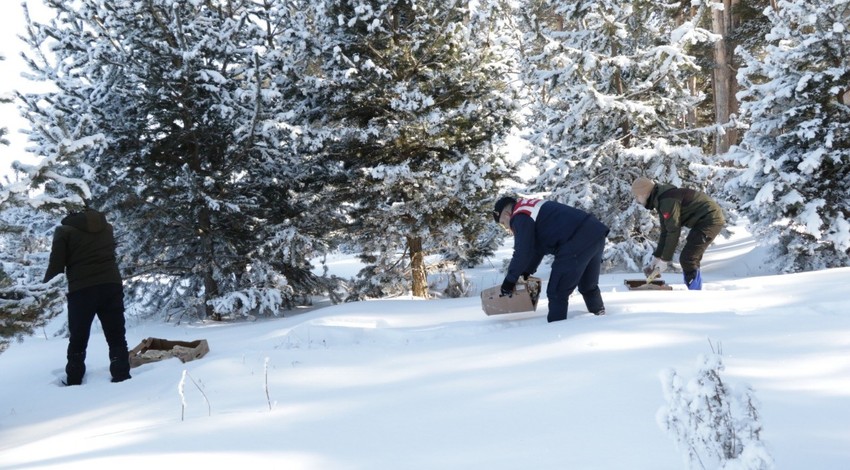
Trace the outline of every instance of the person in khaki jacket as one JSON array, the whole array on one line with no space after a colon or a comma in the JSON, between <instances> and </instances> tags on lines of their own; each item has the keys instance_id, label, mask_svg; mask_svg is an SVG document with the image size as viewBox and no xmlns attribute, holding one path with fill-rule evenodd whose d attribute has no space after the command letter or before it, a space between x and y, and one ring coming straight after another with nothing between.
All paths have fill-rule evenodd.
<instances>
[{"instance_id":1,"label":"person in khaki jacket","mask_svg":"<svg viewBox=\"0 0 850 470\"><path fill-rule=\"evenodd\" d=\"M85 361L91 326L95 316L99 318L109 350L111 382L120 382L131 378L128 349L126 339L122 281L115 255L115 243L112 226L108 223L104 214L87 207L84 211L69 214L54 231L49 263L43 282L47 282L59 274L65 273L68 284L68 308L69 346L68 344L65 385L80 385L86 370Z\"/></svg>"},{"instance_id":2,"label":"person in khaki jacket","mask_svg":"<svg viewBox=\"0 0 850 470\"><path fill-rule=\"evenodd\" d=\"M646 177L639 177L633 182L632 192L637 202L647 209L657 211L660 219L660 234L653 261L645 270L648 279L657 277L667 266L672 259L678 244L682 227L689 227L690 231L679 259L683 272L685 285L691 290L700 290L702 286L700 267L701 261L707 248L725 226L725 219L719 205L705 193L687 188L678 188L669 184L657 183Z\"/></svg>"}]
</instances>

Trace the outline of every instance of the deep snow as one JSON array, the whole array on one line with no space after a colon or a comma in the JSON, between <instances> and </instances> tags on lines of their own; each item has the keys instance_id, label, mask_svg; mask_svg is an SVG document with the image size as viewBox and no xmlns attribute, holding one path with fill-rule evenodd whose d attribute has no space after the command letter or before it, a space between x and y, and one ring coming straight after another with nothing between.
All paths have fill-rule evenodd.
<instances>
[{"instance_id":1,"label":"deep snow","mask_svg":"<svg viewBox=\"0 0 850 470\"><path fill-rule=\"evenodd\" d=\"M475 282L475 293L469 298L429 300L397 299L353 303L288 314L286 318L227 324L162 324L130 320L127 337L131 347L147 337L181 340L207 339L212 350L205 358L183 364L175 358L134 368L132 381L110 384L105 343L97 323L88 349L88 373L81 387L59 387L67 340L51 336L62 322L0 354L0 468L209 468L234 465L244 468L326 469L686 469L684 455L657 422L656 413L665 404L660 375L671 367L686 378L695 372L697 357L721 345L727 382L754 388L764 429L762 438L779 469L850 469L850 268L791 275L772 275L761 267L765 255L739 227L730 238L717 240L704 261L704 292L685 291L679 274L664 274L676 289L668 292L628 292L622 280L641 277L622 273L603 275L602 287L608 315L600 318L587 313L579 297L572 297L568 321L547 325L545 298L536 312L487 317L481 310L477 290L500 283L502 258L511 254L508 246L486 264L465 274ZM331 262L332 271L347 276L357 268L352 259L341 255Z\"/></svg>"}]
</instances>

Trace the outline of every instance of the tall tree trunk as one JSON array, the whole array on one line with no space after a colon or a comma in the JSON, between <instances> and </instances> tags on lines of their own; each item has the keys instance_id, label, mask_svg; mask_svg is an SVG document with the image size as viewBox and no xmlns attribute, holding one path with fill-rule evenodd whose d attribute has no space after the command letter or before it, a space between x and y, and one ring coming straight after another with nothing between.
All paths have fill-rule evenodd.
<instances>
[{"instance_id":1,"label":"tall tree trunk","mask_svg":"<svg viewBox=\"0 0 850 470\"><path fill-rule=\"evenodd\" d=\"M427 279L424 261L424 253L422 247L422 239L418 237L407 237L411 266L412 288L412 294L417 297L428 298L428 290Z\"/></svg>"},{"instance_id":2,"label":"tall tree trunk","mask_svg":"<svg viewBox=\"0 0 850 470\"><path fill-rule=\"evenodd\" d=\"M697 108L691 106L688 110L684 118L687 128L692 128L697 126ZM694 97L699 93L698 88L698 83L696 77L691 77L687 79L687 85L689 90Z\"/></svg>"},{"instance_id":3,"label":"tall tree trunk","mask_svg":"<svg viewBox=\"0 0 850 470\"><path fill-rule=\"evenodd\" d=\"M733 11L737 6L740 0L723 0L723 10L713 9L712 18L713 31L722 38L714 44L714 63L713 84L715 103L715 118L717 124L725 124L729 122L731 115L737 113L738 103L735 96L737 89L735 69L733 63L734 47L729 38L737 24ZM715 151L718 155L727 152L730 146L738 142L738 132L734 129L726 129L725 134L716 136Z\"/></svg>"},{"instance_id":4,"label":"tall tree trunk","mask_svg":"<svg viewBox=\"0 0 850 470\"><path fill-rule=\"evenodd\" d=\"M697 9L693 7L684 7L676 17L676 25L680 26L694 18ZM696 108L691 107L683 118L685 123L685 127L691 128L697 126L697 119ZM687 86L691 94L695 96L698 94L698 84L696 75L687 79Z\"/></svg>"},{"instance_id":5,"label":"tall tree trunk","mask_svg":"<svg viewBox=\"0 0 850 470\"><path fill-rule=\"evenodd\" d=\"M620 126L620 136L622 139L622 143L623 147L628 148L630 147L631 135L631 126L628 120L624 119ZM617 68L612 78L613 82L613 86L616 90L619 96L623 96L625 93L625 86L623 82L623 78L621 69ZM619 49L616 43L612 45L611 52L611 57L617 57L619 53Z\"/></svg>"},{"instance_id":6,"label":"tall tree trunk","mask_svg":"<svg viewBox=\"0 0 850 470\"><path fill-rule=\"evenodd\" d=\"M204 286L204 309L206 317L218 321L222 319L220 314L216 313L210 301L219 296L219 289L216 281L214 275L216 259L215 258L215 250L212 232L212 219L209 208L203 206L198 213L198 218L197 227L199 238L201 258L199 261L201 268ZM198 176L202 167L201 163L201 159L198 153L199 146L192 144L190 146L192 158L189 165L192 171ZM185 122L192 123L191 116Z\"/></svg>"},{"instance_id":7,"label":"tall tree trunk","mask_svg":"<svg viewBox=\"0 0 850 470\"><path fill-rule=\"evenodd\" d=\"M201 234L202 253L203 259L204 305L206 316L217 321L221 321L221 315L217 314L210 303L211 300L219 295L219 289L214 277L214 265L215 263L213 242L211 232L211 220L208 208L202 208L199 214L199 227Z\"/></svg>"}]
</instances>

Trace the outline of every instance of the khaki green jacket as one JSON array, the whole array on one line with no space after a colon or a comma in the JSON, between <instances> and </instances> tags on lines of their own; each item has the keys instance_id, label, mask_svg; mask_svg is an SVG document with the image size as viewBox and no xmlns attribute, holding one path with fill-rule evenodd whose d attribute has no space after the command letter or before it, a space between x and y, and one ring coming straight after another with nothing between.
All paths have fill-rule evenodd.
<instances>
[{"instance_id":1,"label":"khaki green jacket","mask_svg":"<svg viewBox=\"0 0 850 470\"><path fill-rule=\"evenodd\" d=\"M654 256L666 261L671 261L677 247L682 227L696 228L725 225L725 219L719 205L705 193L687 188L680 188L667 184L657 183L650 194L645 207L650 210L655 210L659 213L661 233Z\"/></svg>"}]
</instances>

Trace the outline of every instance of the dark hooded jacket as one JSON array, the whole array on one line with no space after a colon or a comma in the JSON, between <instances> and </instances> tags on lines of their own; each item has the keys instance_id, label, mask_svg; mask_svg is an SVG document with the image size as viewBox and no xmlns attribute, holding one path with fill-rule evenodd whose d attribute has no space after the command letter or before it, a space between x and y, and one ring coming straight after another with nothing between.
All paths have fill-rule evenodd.
<instances>
[{"instance_id":1,"label":"dark hooded jacket","mask_svg":"<svg viewBox=\"0 0 850 470\"><path fill-rule=\"evenodd\" d=\"M55 229L47 271L44 278L44 283L64 272L68 281L68 291L72 292L95 285L113 283L121 284L122 280L117 264L115 252L116 246L112 227L107 221L104 214L91 209L71 214L63 219L60 226Z\"/></svg>"},{"instance_id":2,"label":"dark hooded jacket","mask_svg":"<svg viewBox=\"0 0 850 470\"><path fill-rule=\"evenodd\" d=\"M537 269L546 254L556 254L569 255L573 253L581 253L594 243L607 236L609 229L593 215L582 210L553 201L543 201L535 199L520 199L515 206L510 221L510 226L515 238L513 254L505 279L515 283L523 273L533 274ZM528 211L528 207L536 207L537 210Z\"/></svg>"},{"instance_id":3,"label":"dark hooded jacket","mask_svg":"<svg viewBox=\"0 0 850 470\"><path fill-rule=\"evenodd\" d=\"M691 189L677 187L667 184L657 183L647 199L646 208L650 210L657 210L660 220L660 234L657 248L652 255L666 261L672 260L679 241L682 226L692 229L715 226L724 227L725 221L722 210L718 204L705 193Z\"/></svg>"}]
</instances>

